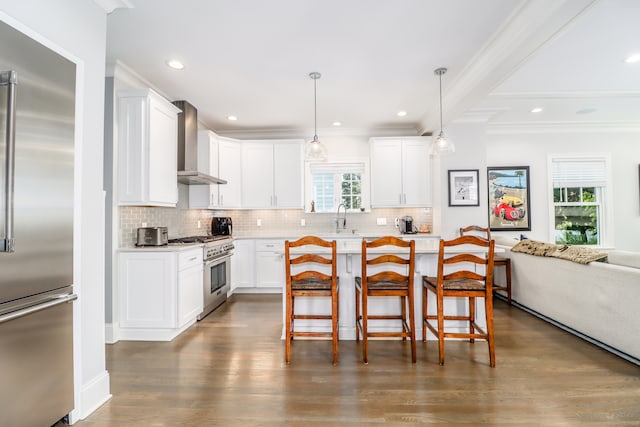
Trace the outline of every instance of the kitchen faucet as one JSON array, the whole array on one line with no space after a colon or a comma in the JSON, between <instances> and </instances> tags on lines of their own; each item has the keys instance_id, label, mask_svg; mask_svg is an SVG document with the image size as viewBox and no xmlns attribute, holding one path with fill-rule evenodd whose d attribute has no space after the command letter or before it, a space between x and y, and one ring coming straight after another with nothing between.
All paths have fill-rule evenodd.
<instances>
[{"instance_id":1,"label":"kitchen faucet","mask_svg":"<svg viewBox=\"0 0 640 427\"><path fill-rule=\"evenodd\" d=\"M338 205L335 222L336 220L336 233L340 232L339 228L340 222L340 218L339 214L340 210L340 207L342 207L344 211L344 215L342 221L342 228L346 230L346 216L347 212L346 207L343 202Z\"/></svg>"}]
</instances>

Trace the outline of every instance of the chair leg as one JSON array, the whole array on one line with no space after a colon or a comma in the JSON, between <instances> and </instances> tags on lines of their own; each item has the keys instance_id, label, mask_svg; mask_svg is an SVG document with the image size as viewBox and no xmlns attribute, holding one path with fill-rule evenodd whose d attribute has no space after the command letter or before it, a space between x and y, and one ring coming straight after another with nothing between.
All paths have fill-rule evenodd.
<instances>
[{"instance_id":1,"label":"chair leg","mask_svg":"<svg viewBox=\"0 0 640 427\"><path fill-rule=\"evenodd\" d=\"M416 348L415 325L414 300L414 290L409 288L409 321L411 346L412 358L412 363L416 363Z\"/></svg>"},{"instance_id":2,"label":"chair leg","mask_svg":"<svg viewBox=\"0 0 640 427\"><path fill-rule=\"evenodd\" d=\"M401 326L404 330L404 325L407 324L406 302L406 297L402 296L400 298L401 308L401 312L402 322ZM406 338L404 335L402 338L402 342L406 342Z\"/></svg>"},{"instance_id":3,"label":"chair leg","mask_svg":"<svg viewBox=\"0 0 640 427\"><path fill-rule=\"evenodd\" d=\"M437 297L437 312L438 334L439 356L439 361L440 365L444 365L444 297L440 293Z\"/></svg>"},{"instance_id":4,"label":"chair leg","mask_svg":"<svg viewBox=\"0 0 640 427\"><path fill-rule=\"evenodd\" d=\"M468 300L469 308L469 330L470 334L474 334L475 330L473 324L474 319L475 321L475 298L473 297L469 297L469 302ZM473 343L475 342L475 338L470 338L470 342Z\"/></svg>"},{"instance_id":5,"label":"chair leg","mask_svg":"<svg viewBox=\"0 0 640 427\"><path fill-rule=\"evenodd\" d=\"M361 296L362 300L362 325L363 331L362 329L363 347L363 362L368 365L368 303L368 297L367 293L363 291Z\"/></svg>"},{"instance_id":6,"label":"chair leg","mask_svg":"<svg viewBox=\"0 0 640 427\"><path fill-rule=\"evenodd\" d=\"M508 304L510 305L512 304L511 283L511 260L507 258L505 268L506 283L507 291L507 296Z\"/></svg>"},{"instance_id":7,"label":"chair leg","mask_svg":"<svg viewBox=\"0 0 640 427\"><path fill-rule=\"evenodd\" d=\"M293 316L293 296L287 294L286 299L286 305L285 326L286 330L285 337L285 361L288 365L290 363L291 343L292 338Z\"/></svg>"},{"instance_id":8,"label":"chair leg","mask_svg":"<svg viewBox=\"0 0 640 427\"><path fill-rule=\"evenodd\" d=\"M426 325L427 321L428 296L427 294L428 292L426 287L422 285L422 338L423 342L427 343L427 329Z\"/></svg>"},{"instance_id":9,"label":"chair leg","mask_svg":"<svg viewBox=\"0 0 640 427\"><path fill-rule=\"evenodd\" d=\"M359 327L360 317L360 303L361 305L360 297L360 293L357 286L355 286L355 314L356 342L358 342L360 338L360 331Z\"/></svg>"},{"instance_id":10,"label":"chair leg","mask_svg":"<svg viewBox=\"0 0 640 427\"><path fill-rule=\"evenodd\" d=\"M332 341L333 359L333 363L335 366L338 362L338 341L339 337L338 324L338 314L339 306L338 293L335 289L332 296Z\"/></svg>"},{"instance_id":11,"label":"chair leg","mask_svg":"<svg viewBox=\"0 0 640 427\"><path fill-rule=\"evenodd\" d=\"M486 325L488 338L487 339L489 350L490 366L494 368L496 363L495 358L494 327L493 320L493 300L492 295L488 295L485 299Z\"/></svg>"}]
</instances>

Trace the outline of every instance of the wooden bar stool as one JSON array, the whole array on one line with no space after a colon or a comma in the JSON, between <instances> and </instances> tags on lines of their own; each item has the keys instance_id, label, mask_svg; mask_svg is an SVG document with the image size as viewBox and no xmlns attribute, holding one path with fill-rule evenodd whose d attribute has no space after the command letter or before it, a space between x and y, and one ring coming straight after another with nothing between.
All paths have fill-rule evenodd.
<instances>
[{"instance_id":1,"label":"wooden bar stool","mask_svg":"<svg viewBox=\"0 0 640 427\"><path fill-rule=\"evenodd\" d=\"M411 341L412 363L416 363L414 295L415 241L404 241L395 237L388 236L369 242L363 239L362 246L362 275L355 278L356 314L356 341L359 341L360 332L363 338L363 362L368 364L368 337L401 337L404 342L408 337ZM369 315L369 297L399 297L401 305L400 315ZM369 320L401 320L401 331L379 332L371 332L368 328ZM390 253L372 251L368 249L380 248L384 246L391 246ZM376 266L383 266L390 269L372 273ZM398 270L405 269L405 275L391 269L394 264Z\"/></svg>"},{"instance_id":2,"label":"wooden bar stool","mask_svg":"<svg viewBox=\"0 0 640 427\"><path fill-rule=\"evenodd\" d=\"M505 285L497 285L495 282L495 273L494 275L493 292L498 293L495 291L505 291L509 306L512 302L511 283L511 258L504 256L494 256L494 267L505 267ZM460 229L460 236L471 234L486 238L487 240L491 240L490 228L485 228L475 225L471 225Z\"/></svg>"},{"instance_id":3,"label":"wooden bar stool","mask_svg":"<svg viewBox=\"0 0 640 427\"><path fill-rule=\"evenodd\" d=\"M286 298L286 308L285 321L286 335L285 362L290 364L291 342L294 337L332 337L333 365L338 363L338 342L339 338L338 323L338 306L339 284L337 274L337 262L336 241L327 241L314 236L306 236L293 242L285 241ZM331 314L295 314L295 297L319 297L330 298L331 304ZM295 331L294 326L295 319L315 319L331 321L331 332L303 331ZM295 257L291 257L291 248L300 248L300 251L296 250ZM325 254L326 248L330 248L330 252ZM320 268L324 271L316 271Z\"/></svg>"},{"instance_id":4,"label":"wooden bar stool","mask_svg":"<svg viewBox=\"0 0 640 427\"><path fill-rule=\"evenodd\" d=\"M423 341L426 341L426 331L427 327L438 339L439 347L439 364L444 365L444 338L467 338L473 343L475 339L484 339L488 341L490 366L495 368L495 355L493 317L493 299L492 290L494 251L495 241L473 236L462 236L449 241L440 240L437 277L423 276ZM468 299L468 315L446 315L444 311L445 297L462 297ZM472 253L458 253L448 254L445 258L445 248L454 248L461 245L476 245L479 249L488 248L487 257L481 257ZM484 298L486 321L486 330L476 323L475 302L476 298ZM468 321L469 332L451 332L444 329L447 321ZM437 314L428 314L428 296L429 292L433 293L436 297ZM475 271L475 266L484 266L484 275ZM445 273L445 268L454 271ZM431 322L437 321L436 326Z\"/></svg>"}]
</instances>

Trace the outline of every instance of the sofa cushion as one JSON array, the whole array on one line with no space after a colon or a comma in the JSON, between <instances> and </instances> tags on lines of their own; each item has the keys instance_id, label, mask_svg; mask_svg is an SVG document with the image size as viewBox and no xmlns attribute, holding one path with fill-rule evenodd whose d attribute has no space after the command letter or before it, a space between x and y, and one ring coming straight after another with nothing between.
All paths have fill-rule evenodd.
<instances>
[{"instance_id":1,"label":"sofa cushion","mask_svg":"<svg viewBox=\"0 0 640 427\"><path fill-rule=\"evenodd\" d=\"M499 236L492 236L492 239L495 241L496 245L499 245L511 248L512 247L520 241L518 239L507 236L501 236L497 235Z\"/></svg>"},{"instance_id":2,"label":"sofa cushion","mask_svg":"<svg viewBox=\"0 0 640 427\"><path fill-rule=\"evenodd\" d=\"M529 239L525 239L520 241L515 245L511 248L511 251L524 253L532 255L541 256L551 256L558 249L558 245L553 244L544 242L537 241Z\"/></svg>"},{"instance_id":3,"label":"sofa cushion","mask_svg":"<svg viewBox=\"0 0 640 427\"><path fill-rule=\"evenodd\" d=\"M638 268L640 269L640 252L625 251L619 250L615 250L608 253L608 263L613 264L629 267Z\"/></svg>"},{"instance_id":4,"label":"sofa cushion","mask_svg":"<svg viewBox=\"0 0 640 427\"><path fill-rule=\"evenodd\" d=\"M586 264L607 258L607 254L588 247L566 245L562 245L550 256L552 256L582 264Z\"/></svg>"}]
</instances>

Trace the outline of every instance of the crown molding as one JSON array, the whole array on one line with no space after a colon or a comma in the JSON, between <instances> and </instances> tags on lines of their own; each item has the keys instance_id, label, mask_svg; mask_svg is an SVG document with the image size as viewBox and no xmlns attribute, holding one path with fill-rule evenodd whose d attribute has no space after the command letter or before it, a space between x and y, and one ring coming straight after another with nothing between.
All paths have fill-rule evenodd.
<instances>
[{"instance_id":1,"label":"crown molding","mask_svg":"<svg viewBox=\"0 0 640 427\"><path fill-rule=\"evenodd\" d=\"M375 136L420 136L415 127L398 127L376 128L348 128L336 127L330 128L318 129L318 134L320 141L324 138L347 137L365 137L367 138ZM311 140L314 130L312 129L262 129L240 130L214 130L217 135L238 139L266 139L291 138Z\"/></svg>"},{"instance_id":2,"label":"crown molding","mask_svg":"<svg viewBox=\"0 0 640 427\"><path fill-rule=\"evenodd\" d=\"M104 9L107 14L108 14L119 8L132 8L134 7L130 0L94 0L98 5Z\"/></svg>"},{"instance_id":3,"label":"crown molding","mask_svg":"<svg viewBox=\"0 0 640 427\"><path fill-rule=\"evenodd\" d=\"M488 123L485 129L487 134L525 134L590 133L596 132L611 133L634 132L640 132L640 122L568 122L565 121L561 122L536 122L538 123L524 122L496 123Z\"/></svg>"},{"instance_id":4,"label":"crown molding","mask_svg":"<svg viewBox=\"0 0 640 427\"><path fill-rule=\"evenodd\" d=\"M631 99L640 97L640 91L562 91L549 91L547 92L516 92L494 93L488 95L487 99L582 99L631 98Z\"/></svg>"}]
</instances>

